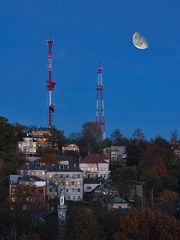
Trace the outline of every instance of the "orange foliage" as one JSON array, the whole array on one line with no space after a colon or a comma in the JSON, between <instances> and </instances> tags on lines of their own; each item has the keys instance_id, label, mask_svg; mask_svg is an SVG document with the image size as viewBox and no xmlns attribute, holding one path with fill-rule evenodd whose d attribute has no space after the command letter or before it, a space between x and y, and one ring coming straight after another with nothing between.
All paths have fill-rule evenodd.
<instances>
[{"instance_id":1,"label":"orange foliage","mask_svg":"<svg viewBox=\"0 0 180 240\"><path fill-rule=\"evenodd\" d=\"M164 190L166 191L161 192L157 198L156 200L158 205L161 209L167 209L165 208L171 209L174 207L172 206L176 204L175 203L178 199L178 193L168 190Z\"/></svg>"},{"instance_id":2,"label":"orange foliage","mask_svg":"<svg viewBox=\"0 0 180 240\"><path fill-rule=\"evenodd\" d=\"M44 153L41 158L40 162L50 164L57 164L56 154L52 153Z\"/></svg>"},{"instance_id":3,"label":"orange foliage","mask_svg":"<svg viewBox=\"0 0 180 240\"><path fill-rule=\"evenodd\" d=\"M178 221L173 217L168 217L170 216L164 215L158 211L147 210L142 214L136 210L134 209L130 209L127 215L123 220L120 225L119 232L114 235L113 240L128 240L126 239L137 240L142 239L147 240L151 239L166 240L164 239L173 240L178 240L180 235L180 225Z\"/></svg>"}]
</instances>

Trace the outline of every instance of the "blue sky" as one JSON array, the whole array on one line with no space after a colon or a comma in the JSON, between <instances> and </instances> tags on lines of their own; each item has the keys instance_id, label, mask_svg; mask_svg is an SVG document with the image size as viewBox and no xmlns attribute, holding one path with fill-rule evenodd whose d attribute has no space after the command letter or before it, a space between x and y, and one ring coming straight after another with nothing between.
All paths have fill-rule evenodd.
<instances>
[{"instance_id":1,"label":"blue sky","mask_svg":"<svg viewBox=\"0 0 180 240\"><path fill-rule=\"evenodd\" d=\"M82 122L93 121L95 118L97 67L100 58L104 69L103 75L106 123L107 136L117 127L125 136L131 136L134 129L141 128L148 138L159 134L168 139L172 130L177 130L180 134L180 97L179 93L180 85L180 30L179 26L180 18L180 0L174 0L61 0L27 0L7 0L1 1L0 16L1 35L0 42L0 72L1 78L0 115L6 116L10 122L18 122L29 125L47 126L47 93L45 85L47 78L47 45L46 41L51 33L55 42L53 50L54 57L53 62L53 79L56 83L54 98L56 110L53 116L55 127L64 130L66 135L80 131ZM132 36L135 31L143 33L150 45L147 50L137 50L132 43Z\"/></svg>"}]
</instances>

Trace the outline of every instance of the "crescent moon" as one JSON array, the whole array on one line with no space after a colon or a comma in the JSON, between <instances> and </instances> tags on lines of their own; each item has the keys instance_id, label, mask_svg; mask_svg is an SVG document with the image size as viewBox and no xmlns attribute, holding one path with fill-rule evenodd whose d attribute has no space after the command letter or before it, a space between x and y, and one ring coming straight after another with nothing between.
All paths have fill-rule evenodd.
<instances>
[{"instance_id":1,"label":"crescent moon","mask_svg":"<svg viewBox=\"0 0 180 240\"><path fill-rule=\"evenodd\" d=\"M143 49L143 50L148 48L149 46L147 41L143 36L143 35L137 32L135 32L133 36L133 43L135 47L139 49Z\"/></svg>"}]
</instances>

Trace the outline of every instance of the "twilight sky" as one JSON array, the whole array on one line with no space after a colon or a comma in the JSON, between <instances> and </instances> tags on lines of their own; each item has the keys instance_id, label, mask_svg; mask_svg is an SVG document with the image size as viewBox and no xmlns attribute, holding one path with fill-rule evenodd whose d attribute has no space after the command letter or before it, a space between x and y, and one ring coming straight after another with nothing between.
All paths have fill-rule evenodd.
<instances>
[{"instance_id":1,"label":"twilight sky","mask_svg":"<svg viewBox=\"0 0 180 240\"><path fill-rule=\"evenodd\" d=\"M82 122L95 120L97 66L100 58L104 69L103 75L106 123L107 136L117 127L125 136L131 136L134 128L141 128L148 138L159 134L168 139L171 131L176 129L180 134L180 29L179 25L180 19L180 0L174 0L50 0L7 0L1 1L0 14L1 37L0 42L0 74L1 78L0 115L6 116L10 122L18 122L28 125L47 126L47 92L45 87L47 78L47 41L50 31L55 42L53 50L53 79L56 83L54 98L56 111L53 116L55 127L64 130L66 135L80 131ZM133 32L141 32L146 38L151 46L146 50L137 50L132 43Z\"/></svg>"}]
</instances>

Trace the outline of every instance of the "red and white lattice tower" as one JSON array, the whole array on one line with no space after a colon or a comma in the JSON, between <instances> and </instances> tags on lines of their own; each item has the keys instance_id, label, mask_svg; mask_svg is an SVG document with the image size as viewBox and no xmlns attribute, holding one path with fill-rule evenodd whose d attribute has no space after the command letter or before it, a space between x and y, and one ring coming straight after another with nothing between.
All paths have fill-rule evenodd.
<instances>
[{"instance_id":1,"label":"red and white lattice tower","mask_svg":"<svg viewBox=\"0 0 180 240\"><path fill-rule=\"evenodd\" d=\"M55 110L52 97L52 93L55 87L55 83L52 79L52 46L54 42L51 38L50 36L50 39L47 41L48 45L48 79L47 83L48 95L48 127L51 128L52 128L52 114Z\"/></svg>"},{"instance_id":2,"label":"red and white lattice tower","mask_svg":"<svg viewBox=\"0 0 180 240\"><path fill-rule=\"evenodd\" d=\"M100 65L97 70L98 77L97 82L97 91L96 108L96 121L99 125L102 132L102 139L103 141L106 137L105 126L105 119L104 108L104 104L103 87L103 82L102 73L103 69Z\"/></svg>"}]
</instances>

